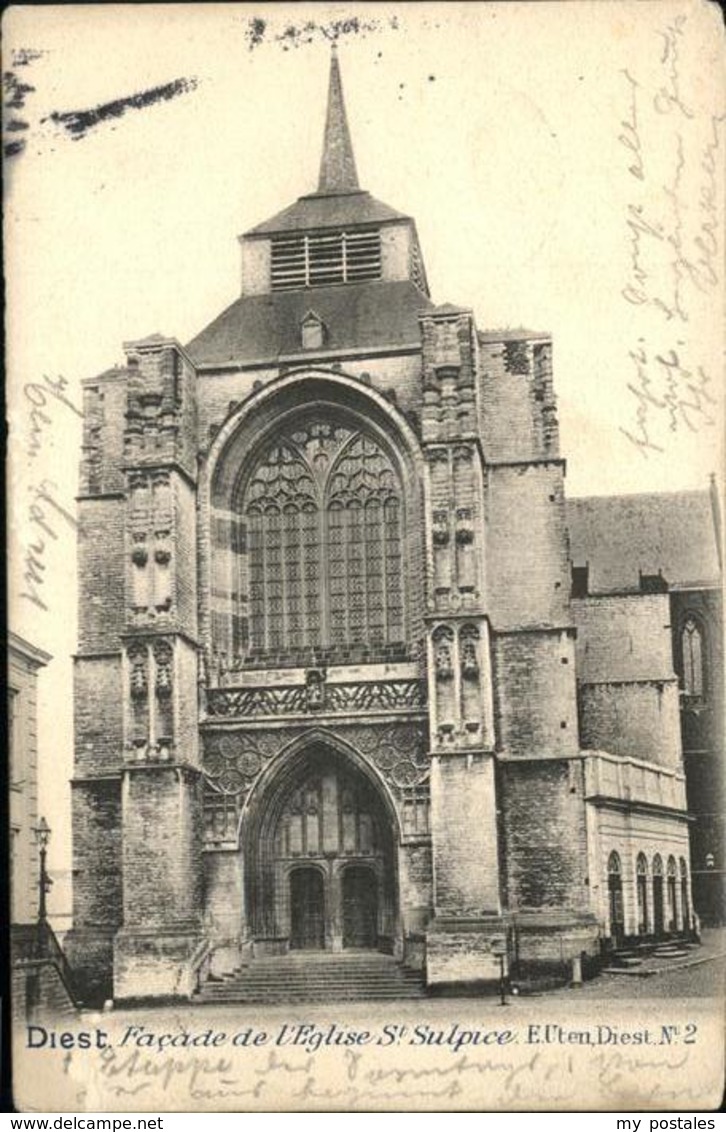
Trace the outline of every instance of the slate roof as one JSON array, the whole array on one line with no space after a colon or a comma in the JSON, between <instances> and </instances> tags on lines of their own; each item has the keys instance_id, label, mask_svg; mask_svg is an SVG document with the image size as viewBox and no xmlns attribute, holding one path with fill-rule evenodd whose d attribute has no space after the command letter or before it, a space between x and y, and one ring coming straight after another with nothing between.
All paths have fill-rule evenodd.
<instances>
[{"instance_id":1,"label":"slate roof","mask_svg":"<svg viewBox=\"0 0 726 1132\"><path fill-rule=\"evenodd\" d=\"M368 191L359 190L336 193L316 193L303 196L274 216L247 231L245 237L264 236L287 232L312 230L326 228L342 228L398 220L410 220L411 218L371 196Z\"/></svg>"},{"instance_id":2,"label":"slate roof","mask_svg":"<svg viewBox=\"0 0 726 1132\"><path fill-rule=\"evenodd\" d=\"M434 304L411 281L380 281L309 288L242 297L224 311L185 347L197 366L272 360L281 355L302 354L300 323L311 310L322 319L327 331L325 350L367 349L408 345L421 339L417 317L419 311L435 309Z\"/></svg>"},{"instance_id":3,"label":"slate roof","mask_svg":"<svg viewBox=\"0 0 726 1132\"><path fill-rule=\"evenodd\" d=\"M340 190L355 189L359 188L356 166L348 124L337 52L337 46L334 41L331 48L331 60L326 120L318 188L320 192L335 192Z\"/></svg>"},{"instance_id":4,"label":"slate roof","mask_svg":"<svg viewBox=\"0 0 726 1132\"><path fill-rule=\"evenodd\" d=\"M710 491L685 491L676 493L640 494L568 499L566 504L572 561L575 566L589 565L589 593L639 592L639 572L656 575L659 571L672 588L695 588L719 583L720 573L717 546L717 538Z\"/></svg>"}]
</instances>

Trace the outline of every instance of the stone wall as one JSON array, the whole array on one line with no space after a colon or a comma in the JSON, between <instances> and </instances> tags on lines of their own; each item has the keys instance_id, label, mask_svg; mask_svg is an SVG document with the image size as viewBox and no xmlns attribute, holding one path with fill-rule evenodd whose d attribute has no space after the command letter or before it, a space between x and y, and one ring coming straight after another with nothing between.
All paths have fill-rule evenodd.
<instances>
[{"instance_id":1,"label":"stone wall","mask_svg":"<svg viewBox=\"0 0 726 1132\"><path fill-rule=\"evenodd\" d=\"M671 639L669 597L666 593L595 596L572 600L573 617L577 628L577 669L581 740L583 746L652 761L675 770L681 766L678 687L674 672Z\"/></svg>"},{"instance_id":2,"label":"stone wall","mask_svg":"<svg viewBox=\"0 0 726 1132\"><path fill-rule=\"evenodd\" d=\"M122 695L122 653L110 653L89 657L76 657L74 664L74 693L75 771L76 775L95 774L106 775L118 772L122 763L124 735L124 703Z\"/></svg>"},{"instance_id":3,"label":"stone wall","mask_svg":"<svg viewBox=\"0 0 726 1132\"><path fill-rule=\"evenodd\" d=\"M559 455L559 436L552 376L552 343L548 336L511 333L499 337L494 333L478 334L481 380L480 428L487 464L508 463L555 458Z\"/></svg>"},{"instance_id":4,"label":"stone wall","mask_svg":"<svg viewBox=\"0 0 726 1132\"><path fill-rule=\"evenodd\" d=\"M74 927L114 928L122 920L121 853L121 794L119 777L94 780L75 780L72 785Z\"/></svg>"},{"instance_id":5,"label":"stone wall","mask_svg":"<svg viewBox=\"0 0 726 1132\"><path fill-rule=\"evenodd\" d=\"M584 913L589 907L587 884L587 849L584 798L584 785L581 759L519 760L513 759L499 763L498 799L502 848L503 885L509 911L558 909Z\"/></svg>"},{"instance_id":6,"label":"stone wall","mask_svg":"<svg viewBox=\"0 0 726 1132\"><path fill-rule=\"evenodd\" d=\"M126 881L123 894L123 924L143 926L200 922L202 899L199 864L201 848L201 793L195 772L175 767L136 767L127 772L124 788L123 819L123 868Z\"/></svg>"},{"instance_id":7,"label":"stone wall","mask_svg":"<svg viewBox=\"0 0 726 1132\"><path fill-rule=\"evenodd\" d=\"M497 833L494 815L496 808L493 759L486 754L470 755L453 753L433 758L431 772L432 816L432 838L434 858L434 902L437 915L455 914L460 916L499 913Z\"/></svg>"},{"instance_id":8,"label":"stone wall","mask_svg":"<svg viewBox=\"0 0 726 1132\"><path fill-rule=\"evenodd\" d=\"M123 497L108 497L80 498L78 514L78 568L81 587L78 616L78 652L82 654L118 649L125 622L126 593L125 582L125 513Z\"/></svg>"},{"instance_id":9,"label":"stone wall","mask_svg":"<svg viewBox=\"0 0 726 1132\"><path fill-rule=\"evenodd\" d=\"M724 676L722 599L718 590L676 592L670 595L673 655L680 688L684 692L683 628L691 618L703 636L703 695L697 696L681 695L681 729L688 798L688 808L694 819L690 828L694 904L704 923L721 924L726 922L726 763L724 757Z\"/></svg>"},{"instance_id":10,"label":"stone wall","mask_svg":"<svg viewBox=\"0 0 726 1132\"><path fill-rule=\"evenodd\" d=\"M562 464L555 461L488 468L486 485L486 544L487 552L488 610L495 631L551 626L561 627L570 624L569 598L570 572L565 525Z\"/></svg>"},{"instance_id":11,"label":"stone wall","mask_svg":"<svg viewBox=\"0 0 726 1132\"><path fill-rule=\"evenodd\" d=\"M65 937L64 948L74 973L74 979L83 1001L91 1003L102 1001L111 993L111 983L113 938L123 919L121 858L122 831L121 816L121 785L119 777L104 779L74 780L71 785L73 853L73 927Z\"/></svg>"},{"instance_id":12,"label":"stone wall","mask_svg":"<svg viewBox=\"0 0 726 1132\"><path fill-rule=\"evenodd\" d=\"M607 936L611 931L608 885L608 866L611 854L617 853L621 868L624 924L626 936L642 934L637 894L637 857L642 854L646 862L647 934L652 934L654 925L653 902L653 867L657 854L662 862L666 930L684 931L690 929L693 906L690 891L690 864L688 838L688 823L685 813L656 812L634 804L626 809L604 804L588 803L588 826L589 830L588 867L593 906ZM675 889L676 899L675 924L671 924L668 912L667 871L670 857L674 859L677 869ZM681 878L681 861L685 865L689 895L684 906Z\"/></svg>"},{"instance_id":13,"label":"stone wall","mask_svg":"<svg viewBox=\"0 0 726 1132\"><path fill-rule=\"evenodd\" d=\"M293 367L283 367L269 364L252 368L223 371L211 369L200 371L198 376L199 448L203 451L207 449L216 432L232 412L256 392L284 374L289 369L330 369L336 365L342 374L353 376L389 398L403 411L419 412L421 404L421 387L420 383L421 361L420 352L412 350L376 356L346 357L337 362L331 357L318 362L311 358L307 365L302 361Z\"/></svg>"},{"instance_id":14,"label":"stone wall","mask_svg":"<svg viewBox=\"0 0 726 1132\"><path fill-rule=\"evenodd\" d=\"M535 755L543 758L569 756L578 752L578 732L575 687L574 640L571 630L534 632L516 632L495 635L493 640L495 717L498 749L508 755Z\"/></svg>"}]
</instances>

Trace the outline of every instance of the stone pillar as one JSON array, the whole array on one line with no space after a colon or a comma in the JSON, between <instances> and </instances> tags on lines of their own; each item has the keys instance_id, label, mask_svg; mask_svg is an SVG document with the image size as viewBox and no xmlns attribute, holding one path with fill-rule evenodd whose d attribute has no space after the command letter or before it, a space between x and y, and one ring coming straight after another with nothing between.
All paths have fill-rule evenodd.
<instances>
[{"instance_id":1,"label":"stone pillar","mask_svg":"<svg viewBox=\"0 0 726 1132\"><path fill-rule=\"evenodd\" d=\"M123 1000L163 997L188 998L196 988L196 954L203 945L201 934L202 898L200 864L201 849L199 772L184 766L138 765L128 768L124 774L122 805L124 891L123 896L123 927L116 936L114 952L114 998Z\"/></svg>"},{"instance_id":2,"label":"stone pillar","mask_svg":"<svg viewBox=\"0 0 726 1132\"><path fill-rule=\"evenodd\" d=\"M184 998L192 995L207 947L202 928L202 808L197 699L198 679L196 547L196 412L194 367L176 341L156 337L126 346L130 373L124 444L127 480L126 525L125 629L123 633L122 694L124 730L121 815L123 922L114 942L114 997L118 999Z\"/></svg>"},{"instance_id":3,"label":"stone pillar","mask_svg":"<svg viewBox=\"0 0 726 1132\"><path fill-rule=\"evenodd\" d=\"M426 936L426 971L428 984L476 983L499 978L499 962L491 946L506 933L500 903L494 759L491 752L452 752L433 756L431 772L432 836L435 916Z\"/></svg>"},{"instance_id":4,"label":"stone pillar","mask_svg":"<svg viewBox=\"0 0 726 1132\"><path fill-rule=\"evenodd\" d=\"M432 826L434 853L434 902L436 914L460 916L499 915L500 907L496 820L496 803L493 756L490 752L466 753L453 752L433 757L431 766Z\"/></svg>"}]
</instances>

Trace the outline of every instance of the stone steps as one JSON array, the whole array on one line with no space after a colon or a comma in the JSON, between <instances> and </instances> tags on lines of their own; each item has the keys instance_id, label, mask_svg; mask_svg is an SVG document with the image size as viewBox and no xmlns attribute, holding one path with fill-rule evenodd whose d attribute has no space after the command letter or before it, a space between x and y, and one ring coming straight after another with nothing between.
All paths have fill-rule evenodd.
<instances>
[{"instance_id":1,"label":"stone steps","mask_svg":"<svg viewBox=\"0 0 726 1132\"><path fill-rule=\"evenodd\" d=\"M370 955L298 955L254 960L250 965L218 980L211 979L202 987L195 1000L204 1003L240 1003L281 1004L303 1002L327 1002L407 999L422 998L426 994L421 974L401 967L392 957L374 953Z\"/></svg>"},{"instance_id":2,"label":"stone steps","mask_svg":"<svg viewBox=\"0 0 726 1132\"><path fill-rule=\"evenodd\" d=\"M671 969L679 969L683 967L682 960L691 958L693 953L698 951L700 945L688 939L674 939L658 942L650 941L639 944L631 944L613 952L609 958L609 964L602 969L602 974L648 976Z\"/></svg>"}]
</instances>

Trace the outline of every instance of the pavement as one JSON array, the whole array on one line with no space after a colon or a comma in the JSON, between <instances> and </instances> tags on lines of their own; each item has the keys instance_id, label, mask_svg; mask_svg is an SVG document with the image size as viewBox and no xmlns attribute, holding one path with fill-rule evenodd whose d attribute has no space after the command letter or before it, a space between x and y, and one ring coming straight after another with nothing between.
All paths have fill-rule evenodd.
<instances>
[{"instance_id":1,"label":"pavement","mask_svg":"<svg viewBox=\"0 0 726 1132\"><path fill-rule=\"evenodd\" d=\"M544 993L550 999L581 997L590 999L686 999L690 998L707 999L712 998L722 1003L726 997L726 928L703 929L700 946L693 949L687 958L667 959L653 956L644 960L642 967L605 973L579 987L567 987Z\"/></svg>"},{"instance_id":2,"label":"pavement","mask_svg":"<svg viewBox=\"0 0 726 1132\"><path fill-rule=\"evenodd\" d=\"M669 957L655 953L643 956L636 967L616 969L612 967L607 969L607 974L636 978L645 978L678 970L685 970L718 959L726 958L726 929L706 929L699 944L689 944L683 949L688 951L688 955Z\"/></svg>"}]
</instances>

